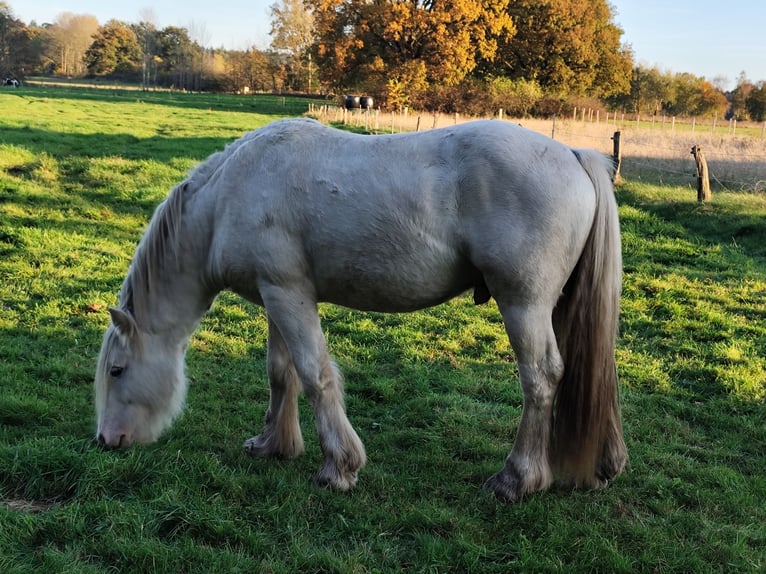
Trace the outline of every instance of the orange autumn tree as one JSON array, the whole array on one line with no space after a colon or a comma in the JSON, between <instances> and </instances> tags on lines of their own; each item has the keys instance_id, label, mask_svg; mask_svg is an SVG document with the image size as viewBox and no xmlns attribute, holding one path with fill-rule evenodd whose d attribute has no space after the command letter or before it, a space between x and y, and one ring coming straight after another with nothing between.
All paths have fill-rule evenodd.
<instances>
[{"instance_id":1,"label":"orange autumn tree","mask_svg":"<svg viewBox=\"0 0 766 574\"><path fill-rule=\"evenodd\" d=\"M608 0L509 0L507 11L516 25L517 33L511 38L503 38L498 47L495 60L483 69L485 73L516 79L533 80L550 93L570 95L601 97L628 92L633 64L631 49L621 44L622 30L614 21L615 9Z\"/></svg>"},{"instance_id":2,"label":"orange autumn tree","mask_svg":"<svg viewBox=\"0 0 766 574\"><path fill-rule=\"evenodd\" d=\"M509 0L427 0L423 1L401 0L306 0L314 14L316 41L313 49L321 80L327 84L345 90L363 91L385 97L387 86L395 85L411 94L422 92L432 85L453 86L458 84L482 62L494 59L499 39L508 40L516 30L507 9Z\"/></svg>"}]
</instances>

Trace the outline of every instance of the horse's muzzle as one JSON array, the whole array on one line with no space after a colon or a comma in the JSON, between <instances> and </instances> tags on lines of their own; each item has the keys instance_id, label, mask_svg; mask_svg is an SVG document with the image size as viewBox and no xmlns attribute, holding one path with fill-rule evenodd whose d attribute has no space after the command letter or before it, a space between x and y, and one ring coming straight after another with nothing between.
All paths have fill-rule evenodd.
<instances>
[{"instance_id":1,"label":"horse's muzzle","mask_svg":"<svg viewBox=\"0 0 766 574\"><path fill-rule=\"evenodd\" d=\"M120 435L117 441L108 441L102 433L97 436L97 442L99 447L108 450L113 450L117 449L128 448L131 444L131 442L127 435L123 434Z\"/></svg>"}]
</instances>

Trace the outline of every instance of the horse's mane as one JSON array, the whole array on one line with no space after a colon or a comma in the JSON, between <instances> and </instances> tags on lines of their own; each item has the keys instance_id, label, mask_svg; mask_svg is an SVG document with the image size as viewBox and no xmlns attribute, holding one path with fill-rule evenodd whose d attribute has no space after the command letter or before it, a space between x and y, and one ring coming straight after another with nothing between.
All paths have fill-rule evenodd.
<instances>
[{"instance_id":1,"label":"horse's mane","mask_svg":"<svg viewBox=\"0 0 766 574\"><path fill-rule=\"evenodd\" d=\"M136 250L119 294L120 307L129 312L140 325L149 325L148 295L162 287L162 274L171 269L179 269L180 233L185 201L206 183L232 152L241 145L242 140L238 140L222 151L215 153L192 170L184 181L173 188L163 202L158 205Z\"/></svg>"},{"instance_id":2,"label":"horse's mane","mask_svg":"<svg viewBox=\"0 0 766 574\"><path fill-rule=\"evenodd\" d=\"M248 133L226 146L224 150L213 154L193 169L184 181L173 188L165 200L157 207L133 257L130 268L121 288L119 297L120 307L129 312L140 325L149 325L148 294L162 287L162 274L169 270L171 265L179 268L180 243L179 237L186 198L190 197L206 184L217 170L241 147L263 136L278 134L285 130L298 130L301 122L319 124L313 120L304 119L285 122L275 122L268 126Z\"/></svg>"}]
</instances>

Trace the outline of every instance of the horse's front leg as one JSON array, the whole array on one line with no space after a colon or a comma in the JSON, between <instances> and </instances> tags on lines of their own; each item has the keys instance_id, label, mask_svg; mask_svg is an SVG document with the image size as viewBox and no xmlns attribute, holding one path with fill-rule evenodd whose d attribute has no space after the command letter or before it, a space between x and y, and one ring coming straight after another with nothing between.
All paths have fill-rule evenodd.
<instances>
[{"instance_id":1,"label":"horse's front leg","mask_svg":"<svg viewBox=\"0 0 766 574\"><path fill-rule=\"evenodd\" d=\"M267 363L270 392L270 401L266 416L265 427L262 433L246 441L243 448L252 456L264 457L293 458L303 453L303 441L299 423L297 400L299 388L298 376L284 340L273 321L269 320Z\"/></svg>"},{"instance_id":2,"label":"horse's front leg","mask_svg":"<svg viewBox=\"0 0 766 574\"><path fill-rule=\"evenodd\" d=\"M342 381L339 371L328 355L319 319L316 302L304 293L291 291L277 286L260 290L267 312L281 334L291 357L298 377L312 405L316 420L316 426L324 459L316 478L318 485L333 487L346 492L356 484L358 470L364 465L366 458L363 444L347 419L344 402Z\"/></svg>"},{"instance_id":3,"label":"horse's front leg","mask_svg":"<svg viewBox=\"0 0 766 574\"><path fill-rule=\"evenodd\" d=\"M512 451L507 458L504 468L485 482L485 489L493 491L498 498L512 502L520 501L525 494L547 489L553 481L549 452L551 440L551 419L554 394L563 372L563 363L559 353L551 321L550 308L509 307L501 310L512 347L516 353L523 396L522 416Z\"/></svg>"}]
</instances>

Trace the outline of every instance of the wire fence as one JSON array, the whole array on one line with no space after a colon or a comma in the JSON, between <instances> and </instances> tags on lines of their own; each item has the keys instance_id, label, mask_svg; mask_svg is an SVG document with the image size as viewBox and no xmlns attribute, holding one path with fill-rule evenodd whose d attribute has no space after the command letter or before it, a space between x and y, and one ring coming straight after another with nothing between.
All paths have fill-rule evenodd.
<instances>
[{"instance_id":1,"label":"wire fence","mask_svg":"<svg viewBox=\"0 0 766 574\"><path fill-rule=\"evenodd\" d=\"M513 122L574 147L589 147L612 156L614 133L620 131L622 160L621 173L624 178L662 184L696 187L697 170L691 151L693 146L703 147L709 168L711 184L719 190L766 192L766 124L723 122L712 119L655 117L643 118L621 114L605 114L582 110L566 117L552 117L548 119L506 118L501 110L492 118ZM342 106L310 106L309 113L323 121L351 125L372 133L395 133L433 129L470 121L479 118L459 114L417 113L407 110L400 112L383 112L377 109L363 110L346 110Z\"/></svg>"}]
</instances>

